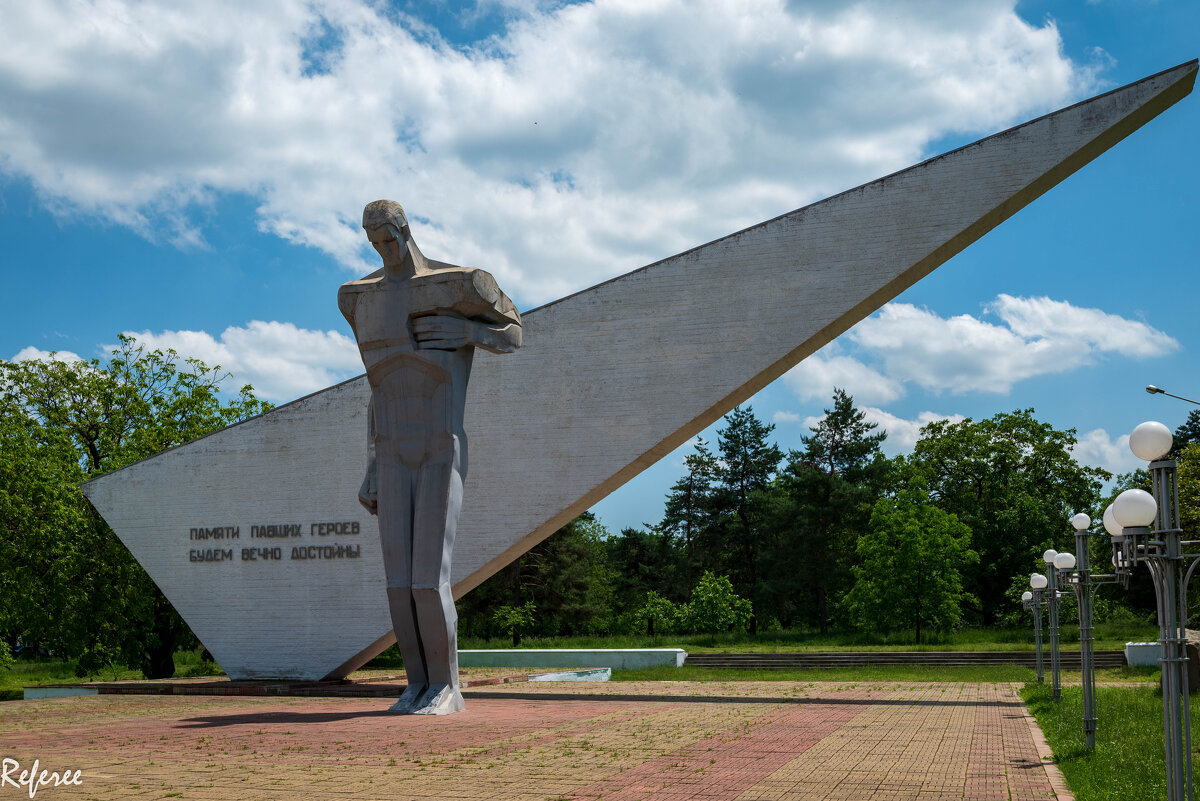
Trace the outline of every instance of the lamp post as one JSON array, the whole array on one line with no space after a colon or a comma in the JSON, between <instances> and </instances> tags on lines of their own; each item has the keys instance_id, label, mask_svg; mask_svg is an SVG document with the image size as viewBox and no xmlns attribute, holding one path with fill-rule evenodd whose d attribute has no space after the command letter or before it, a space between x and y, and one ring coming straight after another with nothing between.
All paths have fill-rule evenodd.
<instances>
[{"instance_id":1,"label":"lamp post","mask_svg":"<svg viewBox=\"0 0 1200 801\"><path fill-rule=\"evenodd\" d=\"M1196 401L1188 398L1170 393L1154 385L1149 385L1145 388L1147 393L1152 394L1162 394L1191 403L1196 405L1200 405L1200 401Z\"/></svg>"},{"instance_id":2,"label":"lamp post","mask_svg":"<svg viewBox=\"0 0 1200 801\"><path fill-rule=\"evenodd\" d=\"M1059 622L1058 605L1057 572L1054 567L1054 561L1058 554L1056 550L1050 549L1044 552L1043 559L1047 566L1048 592L1047 599L1050 635L1052 686L1052 697L1055 702L1061 702L1061 669L1059 649L1059 637L1058 626Z\"/></svg>"},{"instance_id":3,"label":"lamp post","mask_svg":"<svg viewBox=\"0 0 1200 801\"><path fill-rule=\"evenodd\" d=\"M1130 447L1136 456L1149 462L1153 495L1139 489L1126 490L1117 497L1111 508L1113 519L1121 528L1121 542L1114 541L1114 558L1119 570L1129 570L1144 561L1150 571L1156 592L1160 630L1160 661L1162 668L1163 708L1168 800L1189 801L1193 798L1191 755L1190 713L1186 647L1187 588L1192 572L1200 561L1200 554L1184 552L1184 547L1199 544L1183 541L1179 518L1176 462L1165 457L1173 445L1171 432L1162 423L1146 422L1136 427L1130 436Z\"/></svg>"},{"instance_id":4,"label":"lamp post","mask_svg":"<svg viewBox=\"0 0 1200 801\"><path fill-rule=\"evenodd\" d=\"M1031 577L1030 582L1032 590L1031 595L1031 602L1034 613L1037 679L1039 683L1044 683L1044 666L1041 617L1041 602L1044 591L1049 583L1046 576L1035 572Z\"/></svg>"},{"instance_id":5,"label":"lamp post","mask_svg":"<svg viewBox=\"0 0 1200 801\"><path fill-rule=\"evenodd\" d=\"M1092 589L1088 564L1088 549L1086 539L1086 530L1090 524L1090 517L1084 514L1078 514L1071 520L1076 529L1076 546L1080 554L1078 558L1069 553L1060 553L1055 560L1055 566L1060 573L1060 583L1070 584L1075 592L1078 604L1079 621L1081 678L1083 705L1083 721L1086 744L1089 750L1095 750L1096 717L1094 710L1094 663L1092 605Z\"/></svg>"}]
</instances>

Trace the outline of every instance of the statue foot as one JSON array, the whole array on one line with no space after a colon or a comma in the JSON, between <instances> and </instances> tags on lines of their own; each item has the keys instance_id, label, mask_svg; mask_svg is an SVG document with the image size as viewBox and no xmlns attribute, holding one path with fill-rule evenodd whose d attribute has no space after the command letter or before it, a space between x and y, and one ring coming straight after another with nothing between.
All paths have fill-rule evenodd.
<instances>
[{"instance_id":1,"label":"statue foot","mask_svg":"<svg viewBox=\"0 0 1200 801\"><path fill-rule=\"evenodd\" d=\"M447 684L432 684L411 711L411 714L436 715L444 715L462 711L465 707L464 701L458 688Z\"/></svg>"},{"instance_id":2,"label":"statue foot","mask_svg":"<svg viewBox=\"0 0 1200 801\"><path fill-rule=\"evenodd\" d=\"M425 683L409 683L402 693L399 699L388 711L398 714L412 714L422 697L429 690L429 685Z\"/></svg>"}]
</instances>

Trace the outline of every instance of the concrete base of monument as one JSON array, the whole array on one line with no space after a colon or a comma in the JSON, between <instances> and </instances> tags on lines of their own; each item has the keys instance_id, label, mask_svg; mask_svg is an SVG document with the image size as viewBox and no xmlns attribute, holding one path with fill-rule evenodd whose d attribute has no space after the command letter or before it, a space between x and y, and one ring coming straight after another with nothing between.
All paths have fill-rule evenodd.
<instances>
[{"instance_id":1,"label":"concrete base of monument","mask_svg":"<svg viewBox=\"0 0 1200 801\"><path fill-rule=\"evenodd\" d=\"M519 649L477 650L459 650L458 657L460 667L538 667L634 669L659 666L682 667L688 654L681 649L662 648L658 649Z\"/></svg>"}]
</instances>

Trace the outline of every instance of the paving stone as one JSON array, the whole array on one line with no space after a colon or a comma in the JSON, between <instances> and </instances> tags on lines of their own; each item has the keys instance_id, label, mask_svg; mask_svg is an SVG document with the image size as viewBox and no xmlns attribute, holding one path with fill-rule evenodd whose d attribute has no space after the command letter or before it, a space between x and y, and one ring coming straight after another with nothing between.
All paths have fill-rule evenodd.
<instances>
[{"instance_id":1,"label":"paving stone","mask_svg":"<svg viewBox=\"0 0 1200 801\"><path fill-rule=\"evenodd\" d=\"M1044 760L1044 744L1011 684L726 682L499 684L465 690L467 711L440 719L387 715L387 699L224 696L94 696L0 703L0 756L50 769L83 768L81 788L41 788L38 798L129 799L174 797L202 801L263 800L294 801L298 797L440 800L585 801L737 801L1017 799L1021 801L1071 798L1055 768Z\"/></svg>"}]
</instances>

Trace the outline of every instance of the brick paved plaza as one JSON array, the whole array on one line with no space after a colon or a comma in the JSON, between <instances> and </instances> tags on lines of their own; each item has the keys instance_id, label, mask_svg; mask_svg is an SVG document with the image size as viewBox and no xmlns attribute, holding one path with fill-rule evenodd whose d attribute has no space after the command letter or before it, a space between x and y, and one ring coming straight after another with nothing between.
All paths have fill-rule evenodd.
<instances>
[{"instance_id":1,"label":"brick paved plaza","mask_svg":"<svg viewBox=\"0 0 1200 801\"><path fill-rule=\"evenodd\" d=\"M513 684L466 690L467 711L443 718L389 716L385 699L120 696L93 696L0 704L0 756L48 769L83 768L82 787L39 789L37 798L151 799L164 798L239 800L321 798L380 799L591 799L609 801L865 799L1069 799L1056 770L1043 764L1039 737L1011 685L932 683L641 683ZM0 801L28 797L26 788L0 787Z\"/></svg>"}]
</instances>

